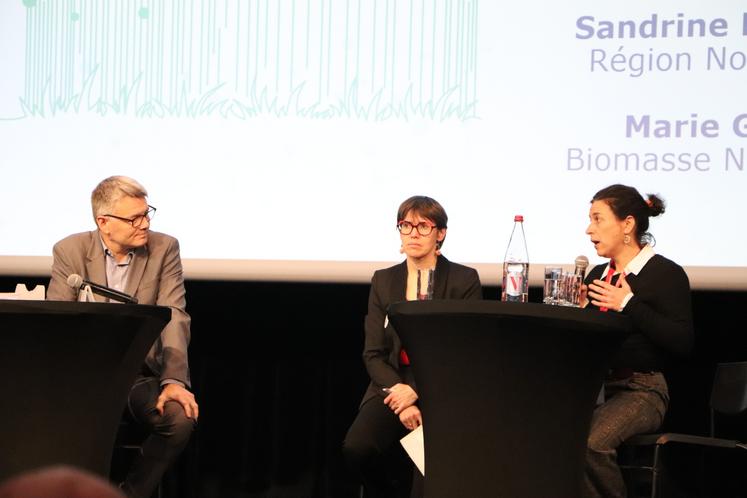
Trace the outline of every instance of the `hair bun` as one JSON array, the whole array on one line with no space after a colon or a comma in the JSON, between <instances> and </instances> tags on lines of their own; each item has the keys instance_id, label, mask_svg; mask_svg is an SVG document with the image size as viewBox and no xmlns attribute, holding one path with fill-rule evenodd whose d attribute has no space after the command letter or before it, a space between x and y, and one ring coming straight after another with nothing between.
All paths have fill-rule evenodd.
<instances>
[{"instance_id":1,"label":"hair bun","mask_svg":"<svg viewBox=\"0 0 747 498\"><path fill-rule=\"evenodd\" d=\"M645 201L648 207L649 211L649 216L656 217L665 212L665 205L663 200L654 194L648 194L648 199Z\"/></svg>"}]
</instances>

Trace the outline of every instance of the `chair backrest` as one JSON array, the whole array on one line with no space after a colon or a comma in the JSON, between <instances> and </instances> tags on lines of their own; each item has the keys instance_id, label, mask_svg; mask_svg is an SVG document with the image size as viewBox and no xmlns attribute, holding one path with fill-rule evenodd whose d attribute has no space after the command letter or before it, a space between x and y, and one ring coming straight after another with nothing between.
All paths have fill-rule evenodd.
<instances>
[{"instance_id":1,"label":"chair backrest","mask_svg":"<svg viewBox=\"0 0 747 498\"><path fill-rule=\"evenodd\" d=\"M717 365L712 389L710 402L712 410L717 413L727 415L737 415L747 411L747 361L742 362L722 363Z\"/></svg>"}]
</instances>

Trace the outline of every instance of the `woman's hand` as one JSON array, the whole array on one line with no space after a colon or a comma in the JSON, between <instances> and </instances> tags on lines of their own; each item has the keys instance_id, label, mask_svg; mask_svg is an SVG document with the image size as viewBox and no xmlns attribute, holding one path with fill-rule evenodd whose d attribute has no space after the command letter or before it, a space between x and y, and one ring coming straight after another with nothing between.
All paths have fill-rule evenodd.
<instances>
[{"instance_id":1,"label":"woman's hand","mask_svg":"<svg viewBox=\"0 0 747 498\"><path fill-rule=\"evenodd\" d=\"M588 295L591 299L591 303L597 306L606 308L617 311L622 311L622 303L626 296L633 291L627 282L624 274L621 274L618 281L619 287L610 284L602 280L596 279L589 286Z\"/></svg>"},{"instance_id":2,"label":"woman's hand","mask_svg":"<svg viewBox=\"0 0 747 498\"><path fill-rule=\"evenodd\" d=\"M588 293L589 287L585 284L582 283L579 289L579 307L584 308L589 304Z\"/></svg>"},{"instance_id":3,"label":"woman's hand","mask_svg":"<svg viewBox=\"0 0 747 498\"><path fill-rule=\"evenodd\" d=\"M414 404L418 397L414 390L409 385L401 383L397 383L388 390L389 394L385 397L384 402L395 414L399 415L404 410Z\"/></svg>"},{"instance_id":4,"label":"woman's hand","mask_svg":"<svg viewBox=\"0 0 747 498\"><path fill-rule=\"evenodd\" d=\"M399 415L400 420L403 425L409 430L413 430L422 425L422 415L418 407L414 405L412 405L402 411Z\"/></svg>"}]
</instances>

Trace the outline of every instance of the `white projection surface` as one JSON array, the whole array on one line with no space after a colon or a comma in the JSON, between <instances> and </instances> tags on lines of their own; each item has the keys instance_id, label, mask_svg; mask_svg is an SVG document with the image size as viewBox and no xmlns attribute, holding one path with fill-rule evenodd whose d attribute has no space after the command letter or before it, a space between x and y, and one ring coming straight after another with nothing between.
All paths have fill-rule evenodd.
<instances>
[{"instance_id":1,"label":"white projection surface","mask_svg":"<svg viewBox=\"0 0 747 498\"><path fill-rule=\"evenodd\" d=\"M0 3L0 274L48 274L52 244L68 234L94 228L88 196L99 180L116 173L135 177L149 189L149 202L159 209L151 228L179 237L188 278L368 281L373 269L401 260L395 210L411 194L429 195L442 202L450 218L444 254L452 260L478 266L484 283L496 283L515 214L523 214L534 283L543 264L570 263L581 253L600 263L585 233L591 195L611 183L624 183L665 198L668 212L651 223L657 251L688 268L694 287L747 288L747 164L747 3L732 1L629 0L624 2L443 0L10 0Z\"/></svg>"}]
</instances>

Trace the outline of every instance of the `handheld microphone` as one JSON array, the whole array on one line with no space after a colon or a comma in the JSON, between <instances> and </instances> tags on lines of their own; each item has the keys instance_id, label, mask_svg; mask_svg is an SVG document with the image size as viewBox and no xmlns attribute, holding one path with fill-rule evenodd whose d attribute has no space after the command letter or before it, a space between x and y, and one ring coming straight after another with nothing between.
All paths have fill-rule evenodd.
<instances>
[{"instance_id":1,"label":"handheld microphone","mask_svg":"<svg viewBox=\"0 0 747 498\"><path fill-rule=\"evenodd\" d=\"M589 261L587 257L583 255L579 255L575 260L575 268L574 273L581 276L581 280L583 281L585 277L585 273L587 268L589 264Z\"/></svg>"},{"instance_id":2,"label":"handheld microphone","mask_svg":"<svg viewBox=\"0 0 747 498\"><path fill-rule=\"evenodd\" d=\"M111 288L85 280L79 274L70 274L67 279L67 284L76 289L80 289L87 286L91 289L92 292L101 296L117 301L129 304L137 304L138 302L137 298Z\"/></svg>"}]
</instances>

